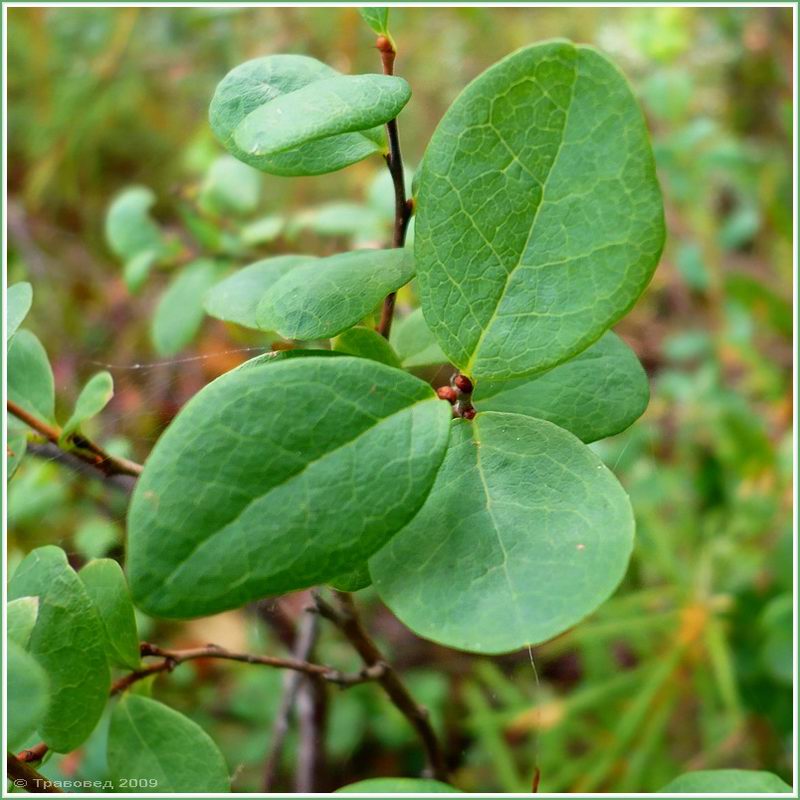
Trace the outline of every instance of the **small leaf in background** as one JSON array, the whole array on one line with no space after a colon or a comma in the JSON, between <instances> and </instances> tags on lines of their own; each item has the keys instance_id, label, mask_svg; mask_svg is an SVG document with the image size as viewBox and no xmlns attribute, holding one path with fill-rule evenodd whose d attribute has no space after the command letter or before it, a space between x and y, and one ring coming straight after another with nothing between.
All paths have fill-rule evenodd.
<instances>
[{"instance_id":1,"label":"small leaf in background","mask_svg":"<svg viewBox=\"0 0 800 800\"><path fill-rule=\"evenodd\" d=\"M548 422L515 414L482 411L470 422L454 421L447 454L424 506L411 522L369 561L370 574L382 600L402 622L421 636L447 646L483 653L503 653L553 638L592 612L612 593L625 573L633 543L634 521L628 497L616 479L591 450L570 433Z\"/></svg>"},{"instance_id":2,"label":"small leaf in background","mask_svg":"<svg viewBox=\"0 0 800 800\"><path fill-rule=\"evenodd\" d=\"M705 291L709 288L710 282L708 270L703 259L702 252L695 243L682 243L678 248L675 260L681 275L691 289L701 292Z\"/></svg>"},{"instance_id":3,"label":"small leaf in background","mask_svg":"<svg viewBox=\"0 0 800 800\"><path fill-rule=\"evenodd\" d=\"M476 385L473 401L477 410L516 413L547 420L569 431L587 443L619 433L629 427L646 409L649 398L649 386L646 373L631 348L610 330L596 343L577 356L539 375L505 382L482 381Z\"/></svg>"},{"instance_id":4,"label":"small leaf in background","mask_svg":"<svg viewBox=\"0 0 800 800\"><path fill-rule=\"evenodd\" d=\"M392 176L386 168L377 172L367 188L367 204L386 220L391 223L395 214L395 196ZM414 169L404 163L404 177L406 197L412 197L412 187L416 173Z\"/></svg>"},{"instance_id":5,"label":"small leaf in background","mask_svg":"<svg viewBox=\"0 0 800 800\"><path fill-rule=\"evenodd\" d=\"M421 303L429 326L452 362L472 378L510 379L548 369L582 351L628 311L650 281L660 257L665 234L661 195L644 117L625 79L614 65L593 48L555 40L517 50L488 69L463 90L441 120L428 145L420 173L414 246Z\"/></svg>"},{"instance_id":6,"label":"small leaf in background","mask_svg":"<svg viewBox=\"0 0 800 800\"><path fill-rule=\"evenodd\" d=\"M392 328L390 336L390 342L401 360L402 367L407 369L448 363L448 360L426 323L421 309L417 309L406 317L396 321Z\"/></svg>"},{"instance_id":7,"label":"small leaf in background","mask_svg":"<svg viewBox=\"0 0 800 800\"><path fill-rule=\"evenodd\" d=\"M234 131L234 139L239 148L253 155L273 155L313 142L379 126L395 118L410 99L411 93L410 86L403 78L387 75L369 74L365 75L342 75L318 81L276 98L258 107L244 118Z\"/></svg>"},{"instance_id":8,"label":"small leaf in background","mask_svg":"<svg viewBox=\"0 0 800 800\"><path fill-rule=\"evenodd\" d=\"M458 793L459 790L447 784L431 779L403 778L375 778L357 782L337 789L335 793L356 793L373 794L382 793L389 794L402 793L413 794L438 793Z\"/></svg>"},{"instance_id":9,"label":"small leaf in background","mask_svg":"<svg viewBox=\"0 0 800 800\"><path fill-rule=\"evenodd\" d=\"M107 213L105 226L106 240L111 250L121 261L126 262L144 252L160 253L164 250L165 242L162 232L150 215L150 211L156 200L155 194L149 188L137 186L125 189L114 198Z\"/></svg>"},{"instance_id":10,"label":"small leaf in background","mask_svg":"<svg viewBox=\"0 0 800 800\"><path fill-rule=\"evenodd\" d=\"M757 793L778 794L792 792L791 787L773 773L764 771L729 769L700 770L682 774L658 791L662 794L700 794L717 793L721 794L738 793L746 794Z\"/></svg>"},{"instance_id":11,"label":"small leaf in background","mask_svg":"<svg viewBox=\"0 0 800 800\"><path fill-rule=\"evenodd\" d=\"M112 398L114 393L113 378L109 372L103 371L92 376L81 391L76 401L75 407L71 416L63 428L61 436L63 441L78 430L84 422L92 418L101 412Z\"/></svg>"},{"instance_id":12,"label":"small leaf in background","mask_svg":"<svg viewBox=\"0 0 800 800\"><path fill-rule=\"evenodd\" d=\"M212 287L205 295L204 304L205 311L211 316L228 322L232 322L249 328L260 329L256 315L258 303L270 287L289 272L304 263L316 260L315 256L283 255L264 259L236 271Z\"/></svg>"},{"instance_id":13,"label":"small leaf in background","mask_svg":"<svg viewBox=\"0 0 800 800\"><path fill-rule=\"evenodd\" d=\"M329 581L329 584L340 591L351 592L355 592L372 585L372 580L369 571L367 562L364 563L352 570L336 577Z\"/></svg>"},{"instance_id":14,"label":"small leaf in background","mask_svg":"<svg viewBox=\"0 0 800 800\"><path fill-rule=\"evenodd\" d=\"M265 330L275 330L286 338L310 340L334 336L356 324L376 308L386 295L407 283L414 276L414 261L410 251L402 249L360 250L328 257L297 267L270 287L260 301L257 311L257 317L260 327Z\"/></svg>"},{"instance_id":15,"label":"small leaf in background","mask_svg":"<svg viewBox=\"0 0 800 800\"><path fill-rule=\"evenodd\" d=\"M11 638L7 645L7 669L8 705L7 709L8 745L10 749L17 750L25 745L45 715L49 701L49 691L47 674L37 659Z\"/></svg>"},{"instance_id":16,"label":"small leaf in background","mask_svg":"<svg viewBox=\"0 0 800 800\"><path fill-rule=\"evenodd\" d=\"M791 593L785 593L773 599L764 610L760 622L764 637L761 649L761 660L767 673L774 679L788 686L792 686L793 672L793 656L792 621L793 608Z\"/></svg>"},{"instance_id":17,"label":"small leaf in background","mask_svg":"<svg viewBox=\"0 0 800 800\"><path fill-rule=\"evenodd\" d=\"M153 449L135 489L128 517L127 571L135 603L146 612L169 618L195 617L236 607L253 599L315 585L354 569L369 557L415 514L429 490L446 448L451 407L438 399L431 387L415 377L373 361L341 355L305 356L265 361L231 371L202 389L181 411Z\"/></svg>"},{"instance_id":18,"label":"small leaf in background","mask_svg":"<svg viewBox=\"0 0 800 800\"><path fill-rule=\"evenodd\" d=\"M8 342L16 332L22 322L27 315L31 307L33 294L31 284L26 282L19 282L9 287L7 291L7 324L6 339Z\"/></svg>"},{"instance_id":19,"label":"small leaf in background","mask_svg":"<svg viewBox=\"0 0 800 800\"><path fill-rule=\"evenodd\" d=\"M41 420L50 423L55 422L55 396L53 375L46 351L37 337L28 330L22 329L16 333L9 346L7 360L8 399Z\"/></svg>"},{"instance_id":20,"label":"small leaf in background","mask_svg":"<svg viewBox=\"0 0 800 800\"><path fill-rule=\"evenodd\" d=\"M358 10L362 18L373 31L380 35L388 36L388 17L389 11L388 7L361 7Z\"/></svg>"},{"instance_id":21,"label":"small leaf in background","mask_svg":"<svg viewBox=\"0 0 800 800\"><path fill-rule=\"evenodd\" d=\"M9 641L14 641L24 648L27 646L37 618L39 601L36 596L27 596L10 601L6 606L7 620L7 636Z\"/></svg>"},{"instance_id":22,"label":"small leaf in background","mask_svg":"<svg viewBox=\"0 0 800 800\"><path fill-rule=\"evenodd\" d=\"M147 791L162 793L186 792L195 793L230 792L230 777L224 757L208 734L192 720L156 700L138 694L126 693L117 702L112 713L108 736L108 764L111 775L115 782L135 776L140 779L148 779L158 782L155 787L148 786Z\"/></svg>"},{"instance_id":23,"label":"small leaf in background","mask_svg":"<svg viewBox=\"0 0 800 800\"><path fill-rule=\"evenodd\" d=\"M254 155L239 147L234 140L234 133L246 117L260 107L319 81L326 80L341 75L336 70L310 57L297 55L274 55L248 61L229 72L217 87L209 109L211 127L221 144L236 158L262 171L283 176L321 174L341 169L376 153L383 152L386 146L385 134L382 127L345 133L309 142L296 148L269 155Z\"/></svg>"},{"instance_id":24,"label":"small leaf in background","mask_svg":"<svg viewBox=\"0 0 800 800\"><path fill-rule=\"evenodd\" d=\"M381 213L369 206L356 203L342 202L331 202L303 211L292 218L289 227L292 236L303 230L308 230L321 236L340 236L349 238L355 245L381 243L388 238L391 219L387 220Z\"/></svg>"},{"instance_id":25,"label":"small leaf in background","mask_svg":"<svg viewBox=\"0 0 800 800\"><path fill-rule=\"evenodd\" d=\"M242 242L249 246L255 246L272 242L282 234L286 226L286 222L285 218L277 214L271 214L256 220L242 227L240 234Z\"/></svg>"},{"instance_id":26,"label":"small leaf in background","mask_svg":"<svg viewBox=\"0 0 800 800\"><path fill-rule=\"evenodd\" d=\"M73 538L73 545L76 551L87 560L97 559L103 557L112 549L120 544L121 536L117 526L110 520L100 517L90 517L82 522L76 531Z\"/></svg>"},{"instance_id":27,"label":"small leaf in background","mask_svg":"<svg viewBox=\"0 0 800 800\"><path fill-rule=\"evenodd\" d=\"M111 559L104 558L92 561L81 569L78 574L103 623L107 641L107 651L109 662L113 665L134 670L140 666L139 638L136 625L133 606L125 577L119 564Z\"/></svg>"},{"instance_id":28,"label":"small leaf in background","mask_svg":"<svg viewBox=\"0 0 800 800\"><path fill-rule=\"evenodd\" d=\"M353 327L336 337L332 342L332 350L337 351L383 363L393 367L400 367L400 362L388 341L374 330L363 327Z\"/></svg>"},{"instance_id":29,"label":"small leaf in background","mask_svg":"<svg viewBox=\"0 0 800 800\"><path fill-rule=\"evenodd\" d=\"M207 172L201 190L199 200L201 207L220 215L228 214L243 215L254 213L258 205L261 187L261 177L257 171L230 155L223 155L214 161Z\"/></svg>"},{"instance_id":30,"label":"small leaf in background","mask_svg":"<svg viewBox=\"0 0 800 800\"><path fill-rule=\"evenodd\" d=\"M26 452L27 446L27 433L23 430L13 430L12 425L18 424L13 418L8 417L9 424L6 450L7 466L7 480L10 480L14 476Z\"/></svg>"},{"instance_id":31,"label":"small leaf in background","mask_svg":"<svg viewBox=\"0 0 800 800\"><path fill-rule=\"evenodd\" d=\"M218 271L215 263L207 259L199 259L181 268L172 280L159 299L151 325L151 339L157 353L162 356L173 356L190 343L198 332L204 318L203 301L207 292L217 279Z\"/></svg>"},{"instance_id":32,"label":"small leaf in background","mask_svg":"<svg viewBox=\"0 0 800 800\"><path fill-rule=\"evenodd\" d=\"M46 672L49 680L51 698L46 715L37 729L45 743L56 752L69 752L77 748L89 735L99 720L107 701L110 684L110 675L105 653L105 636L101 620L81 581L69 565L63 550L53 545L34 549L18 566L9 584L8 593L11 599L30 596L39 597L39 611L29 644L29 650Z\"/></svg>"},{"instance_id":33,"label":"small leaf in background","mask_svg":"<svg viewBox=\"0 0 800 800\"><path fill-rule=\"evenodd\" d=\"M147 280L152 269L157 263L159 259L159 253L154 250L147 250L137 254L125 262L123 269L123 278L127 287L130 292L135 294L143 287Z\"/></svg>"}]
</instances>

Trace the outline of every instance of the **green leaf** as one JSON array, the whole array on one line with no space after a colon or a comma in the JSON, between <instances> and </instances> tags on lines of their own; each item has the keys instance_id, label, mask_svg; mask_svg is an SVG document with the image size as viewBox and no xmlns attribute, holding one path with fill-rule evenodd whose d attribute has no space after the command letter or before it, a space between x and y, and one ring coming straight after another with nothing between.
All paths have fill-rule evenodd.
<instances>
[{"instance_id":1,"label":"green leaf","mask_svg":"<svg viewBox=\"0 0 800 800\"><path fill-rule=\"evenodd\" d=\"M145 252L160 253L165 249L165 241L160 229L150 216L150 211L156 200L155 194L148 188L137 186L125 189L115 197L110 206L106 217L105 230L107 243L112 251L121 261L125 262Z\"/></svg>"},{"instance_id":2,"label":"green leaf","mask_svg":"<svg viewBox=\"0 0 800 800\"><path fill-rule=\"evenodd\" d=\"M452 362L472 378L515 378L550 368L585 349L628 311L650 281L665 241L662 202L644 118L622 74L593 48L555 41L520 49L488 69L462 92L441 120L426 151L420 177L415 248L420 296L427 322Z\"/></svg>"},{"instance_id":3,"label":"green leaf","mask_svg":"<svg viewBox=\"0 0 800 800\"><path fill-rule=\"evenodd\" d=\"M228 214L245 215L254 212L258 205L261 186L261 179L257 171L229 155L223 155L214 161L208 170L204 180L199 199L201 206L217 214Z\"/></svg>"},{"instance_id":4,"label":"green leaf","mask_svg":"<svg viewBox=\"0 0 800 800\"><path fill-rule=\"evenodd\" d=\"M211 288L205 296L205 311L213 317L250 328L259 329L256 314L258 303L268 289L289 272L304 263L315 260L315 256L284 255L264 259L238 270Z\"/></svg>"},{"instance_id":5,"label":"green leaf","mask_svg":"<svg viewBox=\"0 0 800 800\"><path fill-rule=\"evenodd\" d=\"M103 623L107 642L107 653L110 664L124 668L137 669L140 664L139 639L132 602L126 581L121 568L117 562L111 559L98 559L92 561L82 568L78 574Z\"/></svg>"},{"instance_id":6,"label":"green leaf","mask_svg":"<svg viewBox=\"0 0 800 800\"><path fill-rule=\"evenodd\" d=\"M12 430L11 426L17 424L15 418L7 417L9 424L6 453L7 461L7 481L10 481L16 472L26 452L27 446L27 435L24 430Z\"/></svg>"},{"instance_id":7,"label":"green leaf","mask_svg":"<svg viewBox=\"0 0 800 800\"><path fill-rule=\"evenodd\" d=\"M48 675L52 699L38 730L45 743L56 752L69 752L77 748L89 735L100 718L106 703L110 686L110 675L105 653L105 636L101 620L81 581L69 565L63 550L54 546L36 548L20 563L10 582L8 591L10 599L28 596L39 596L39 612L30 640L29 649Z\"/></svg>"},{"instance_id":8,"label":"green leaf","mask_svg":"<svg viewBox=\"0 0 800 800\"><path fill-rule=\"evenodd\" d=\"M145 250L135 255L125 262L123 270L123 278L127 288L132 293L136 293L141 290L147 280L152 269L158 262L159 258L159 253L154 250Z\"/></svg>"},{"instance_id":9,"label":"green leaf","mask_svg":"<svg viewBox=\"0 0 800 800\"><path fill-rule=\"evenodd\" d=\"M230 792L230 779L225 759L214 742L203 729L187 717L157 701L138 694L126 693L117 703L112 713L108 737L108 766L112 778L117 785L123 779L134 777L156 781L156 787L148 786L147 791L166 793L186 792L193 793Z\"/></svg>"},{"instance_id":10,"label":"green leaf","mask_svg":"<svg viewBox=\"0 0 800 800\"><path fill-rule=\"evenodd\" d=\"M385 135L382 128L342 134L307 143L294 149L270 155L253 155L240 148L234 140L234 133L245 118L259 107L316 82L339 76L336 70L310 57L295 55L274 55L248 61L230 71L217 87L209 109L211 127L221 144L238 159L262 171L283 176L314 175L335 171L361 160L372 154L386 151Z\"/></svg>"},{"instance_id":11,"label":"green leaf","mask_svg":"<svg viewBox=\"0 0 800 800\"><path fill-rule=\"evenodd\" d=\"M204 317L203 302L206 293L214 283L218 276L215 262L205 259L198 259L183 268L170 283L158 302L152 322L151 331L151 339L158 354L164 356L173 356L191 342L199 329Z\"/></svg>"},{"instance_id":12,"label":"green leaf","mask_svg":"<svg viewBox=\"0 0 800 800\"><path fill-rule=\"evenodd\" d=\"M371 585L372 581L369 571L367 562L364 562L354 569L336 577L329 581L329 584L340 591L353 592L358 591Z\"/></svg>"},{"instance_id":13,"label":"green leaf","mask_svg":"<svg viewBox=\"0 0 800 800\"><path fill-rule=\"evenodd\" d=\"M401 287L413 277L414 271L413 257L410 251L401 249L384 250L363 250L340 254L302 265L291 271L269 288L258 305L257 319L262 330L277 330L285 338L311 340L334 336L356 324L376 308L385 296Z\"/></svg>"},{"instance_id":14,"label":"green leaf","mask_svg":"<svg viewBox=\"0 0 800 800\"><path fill-rule=\"evenodd\" d=\"M7 637L9 641L14 641L24 648L28 645L37 618L39 602L38 597L25 596L12 601L7 604Z\"/></svg>"},{"instance_id":15,"label":"green leaf","mask_svg":"<svg viewBox=\"0 0 800 800\"><path fill-rule=\"evenodd\" d=\"M270 100L249 113L234 130L234 142L242 150L252 155L273 155L324 139L366 130L383 124L395 118L410 99L411 93L410 87L404 79L388 75L368 74L351 76L341 75L317 81Z\"/></svg>"},{"instance_id":16,"label":"green leaf","mask_svg":"<svg viewBox=\"0 0 800 800\"><path fill-rule=\"evenodd\" d=\"M46 351L37 337L29 331L22 329L16 333L9 346L7 360L8 399L43 421L53 423L55 416L54 406L55 402L54 381Z\"/></svg>"},{"instance_id":17,"label":"green leaf","mask_svg":"<svg viewBox=\"0 0 800 800\"><path fill-rule=\"evenodd\" d=\"M84 422L100 413L112 398L114 393L113 378L109 372L105 371L96 374L90 378L78 396L73 413L62 430L61 438L65 439L77 431Z\"/></svg>"},{"instance_id":18,"label":"green leaf","mask_svg":"<svg viewBox=\"0 0 800 800\"><path fill-rule=\"evenodd\" d=\"M7 291L7 324L6 339L8 342L16 332L20 325L27 315L31 307L33 294L31 285L26 282L19 282L9 287Z\"/></svg>"},{"instance_id":19,"label":"green leaf","mask_svg":"<svg viewBox=\"0 0 800 800\"><path fill-rule=\"evenodd\" d=\"M633 351L610 330L597 342L574 358L540 375L504 382L480 382L476 388L472 400L478 410L516 413L548 420L568 430L587 443L616 434L630 426L646 409L649 398L649 387L646 374Z\"/></svg>"},{"instance_id":20,"label":"green leaf","mask_svg":"<svg viewBox=\"0 0 800 800\"><path fill-rule=\"evenodd\" d=\"M438 643L474 652L501 653L552 638L581 620L611 594L624 574L632 547L634 523L628 498L612 474L592 452L573 435L545 421L513 414L482 412L472 422L454 421L448 452L427 501L415 518L368 562L373 581L383 601L411 630Z\"/></svg>"},{"instance_id":21,"label":"green leaf","mask_svg":"<svg viewBox=\"0 0 800 800\"><path fill-rule=\"evenodd\" d=\"M459 793L459 790L447 784L431 779L399 778L375 778L360 781L337 789L335 793L362 793L366 794L381 793L391 794L398 793L416 794L431 793Z\"/></svg>"},{"instance_id":22,"label":"green leaf","mask_svg":"<svg viewBox=\"0 0 800 800\"><path fill-rule=\"evenodd\" d=\"M8 703L7 711L8 733L8 745L10 749L17 750L25 745L45 715L49 701L48 680L46 672L36 658L15 641L9 640L7 649Z\"/></svg>"},{"instance_id":23,"label":"green leaf","mask_svg":"<svg viewBox=\"0 0 800 800\"><path fill-rule=\"evenodd\" d=\"M412 517L427 496L447 443L450 406L437 399L431 387L410 375L363 358L307 356L263 361L229 372L203 389L182 410L153 449L135 489L128 518L128 575L135 603L150 614L174 618L198 616L240 606L252 599L323 583L360 565Z\"/></svg>"},{"instance_id":24,"label":"green leaf","mask_svg":"<svg viewBox=\"0 0 800 800\"><path fill-rule=\"evenodd\" d=\"M115 524L109 520L101 517L94 517L83 521L74 534L73 541L75 551L88 560L100 558L108 553L112 548L120 543L120 534Z\"/></svg>"},{"instance_id":25,"label":"green leaf","mask_svg":"<svg viewBox=\"0 0 800 800\"><path fill-rule=\"evenodd\" d=\"M386 239L389 223L381 212L369 206L346 202L332 202L306 210L292 219L290 230L294 234L301 230L309 230L321 236L345 236L356 242L378 242Z\"/></svg>"},{"instance_id":26,"label":"green leaf","mask_svg":"<svg viewBox=\"0 0 800 800\"><path fill-rule=\"evenodd\" d=\"M373 31L380 35L388 36L388 19L389 9L386 7L362 7L358 9L362 18Z\"/></svg>"},{"instance_id":27,"label":"green leaf","mask_svg":"<svg viewBox=\"0 0 800 800\"><path fill-rule=\"evenodd\" d=\"M353 327L336 337L332 342L332 350L376 361L394 367L400 367L400 363L398 358L388 341L374 330L363 327Z\"/></svg>"},{"instance_id":28,"label":"green leaf","mask_svg":"<svg viewBox=\"0 0 800 800\"><path fill-rule=\"evenodd\" d=\"M725 794L730 793L784 793L792 791L791 787L776 775L770 772L732 769L722 769L718 770L702 770L685 773L672 781L658 792L664 794L687 793L696 793L700 794L713 793Z\"/></svg>"},{"instance_id":29,"label":"green leaf","mask_svg":"<svg viewBox=\"0 0 800 800\"><path fill-rule=\"evenodd\" d=\"M426 323L421 309L417 309L409 315L395 323L391 332L390 341L398 355L404 368L411 368L428 366L447 363L448 360Z\"/></svg>"},{"instance_id":30,"label":"green leaf","mask_svg":"<svg viewBox=\"0 0 800 800\"><path fill-rule=\"evenodd\" d=\"M242 241L249 246L254 246L269 243L273 241L283 232L286 222L282 216L275 214L271 214L258 219L242 228L240 234Z\"/></svg>"}]
</instances>

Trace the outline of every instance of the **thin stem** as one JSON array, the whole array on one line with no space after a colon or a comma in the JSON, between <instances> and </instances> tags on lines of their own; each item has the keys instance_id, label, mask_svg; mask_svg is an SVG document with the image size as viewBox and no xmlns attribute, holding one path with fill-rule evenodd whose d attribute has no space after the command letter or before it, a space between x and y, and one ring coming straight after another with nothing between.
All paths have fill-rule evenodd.
<instances>
[{"instance_id":1,"label":"thin stem","mask_svg":"<svg viewBox=\"0 0 800 800\"><path fill-rule=\"evenodd\" d=\"M69 437L70 442L76 447L68 451L81 460L100 470L107 475L128 475L137 477L141 474L143 467L139 464L126 459L112 456L95 443L79 434L75 434ZM8 399L7 404L7 411L16 417L57 447L61 448L61 429L42 421L14 402Z\"/></svg>"},{"instance_id":2,"label":"thin stem","mask_svg":"<svg viewBox=\"0 0 800 800\"><path fill-rule=\"evenodd\" d=\"M392 179L395 198L395 215L392 240L392 248L402 248L405 243L407 229L411 218L412 204L406 197L404 170L398 132L397 120L393 119L386 123L387 138L389 145L389 153L384 157ZM390 333L396 299L396 292L392 292L385 298L379 323L376 329L381 335L388 339ZM396 52L389 39L381 35L377 40L376 44L380 53L384 74L393 75Z\"/></svg>"},{"instance_id":3,"label":"thin stem","mask_svg":"<svg viewBox=\"0 0 800 800\"><path fill-rule=\"evenodd\" d=\"M313 596L319 613L335 625L345 636L357 652L368 669L379 666L383 668L381 676L377 680L393 704L406 718L415 730L424 748L428 771L431 777L441 780L447 780L447 770L443 752L437 736L430 722L427 709L417 703L395 671L387 661L362 624L352 597L349 593L336 591L335 594L339 602L339 609L335 608L324 600L318 593Z\"/></svg>"},{"instance_id":4,"label":"thin stem","mask_svg":"<svg viewBox=\"0 0 800 800\"><path fill-rule=\"evenodd\" d=\"M109 475L97 469L95 464L91 464L68 451L62 450L57 445L49 442L28 442L26 453L38 458L49 461L55 461L81 477L100 480L106 485L127 494L132 493L136 480L133 476L126 474L119 474Z\"/></svg>"},{"instance_id":5,"label":"thin stem","mask_svg":"<svg viewBox=\"0 0 800 800\"><path fill-rule=\"evenodd\" d=\"M11 753L7 753L7 767L8 777L16 788L23 789L31 793L37 792L48 793L62 793L62 791L49 780L32 767Z\"/></svg>"}]
</instances>

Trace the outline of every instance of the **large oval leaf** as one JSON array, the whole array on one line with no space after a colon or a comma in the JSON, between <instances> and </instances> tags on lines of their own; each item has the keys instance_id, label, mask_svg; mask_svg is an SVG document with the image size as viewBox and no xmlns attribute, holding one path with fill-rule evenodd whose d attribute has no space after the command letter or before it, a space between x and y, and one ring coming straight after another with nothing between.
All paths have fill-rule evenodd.
<instances>
[{"instance_id":1,"label":"large oval leaf","mask_svg":"<svg viewBox=\"0 0 800 800\"><path fill-rule=\"evenodd\" d=\"M146 780L155 782L146 786L148 792L171 793L189 792L194 793L226 793L230 791L230 778L224 757L208 734L194 722L178 712L153 699L137 694L126 693L117 703L111 716L108 737L108 768L117 786L123 778L129 780L134 776L141 781Z\"/></svg>"},{"instance_id":2,"label":"large oval leaf","mask_svg":"<svg viewBox=\"0 0 800 800\"><path fill-rule=\"evenodd\" d=\"M548 420L568 430L585 442L591 442L620 432L628 427L645 411L649 398L649 387L646 374L633 351L610 330L601 339L574 358L540 375L509 381L482 381L476 388L473 398L477 410L511 412Z\"/></svg>"},{"instance_id":3,"label":"large oval leaf","mask_svg":"<svg viewBox=\"0 0 800 800\"><path fill-rule=\"evenodd\" d=\"M205 296L205 309L208 314L216 318L251 328L259 328L256 316L256 310L262 297L271 286L291 270L303 263L314 260L315 256L284 255L264 259L238 270L211 288Z\"/></svg>"},{"instance_id":4,"label":"large oval leaf","mask_svg":"<svg viewBox=\"0 0 800 800\"><path fill-rule=\"evenodd\" d=\"M483 412L470 422L454 421L449 449L426 503L414 519L369 561L371 576L382 599L405 624L420 635L445 645L475 652L502 653L551 638L582 619L608 597L623 576L632 547L634 525L629 500L614 476L586 446L571 434L545 421L513 414Z\"/></svg>"},{"instance_id":5,"label":"large oval leaf","mask_svg":"<svg viewBox=\"0 0 800 800\"><path fill-rule=\"evenodd\" d=\"M257 308L257 318L263 330L275 330L286 338L310 340L334 336L356 324L376 307L386 295L410 281L414 274L414 262L411 251L403 249L353 251L310 262L292 270L267 290Z\"/></svg>"},{"instance_id":6,"label":"large oval leaf","mask_svg":"<svg viewBox=\"0 0 800 800\"><path fill-rule=\"evenodd\" d=\"M226 374L195 395L157 443L136 486L129 515L128 572L134 600L146 611L164 617L191 617L237 607L252 599L307 587L349 571L370 556L413 516L429 491L446 447L450 406L438 400L429 385L398 370L362 358L311 356L260 362Z\"/></svg>"},{"instance_id":7,"label":"large oval leaf","mask_svg":"<svg viewBox=\"0 0 800 800\"><path fill-rule=\"evenodd\" d=\"M339 75L334 77L317 81L267 102L248 114L234 131L234 139L238 147L252 155L272 155L329 137L366 130L385 123L395 118L411 97L411 89L403 78L384 75Z\"/></svg>"},{"instance_id":8,"label":"large oval leaf","mask_svg":"<svg viewBox=\"0 0 800 800\"><path fill-rule=\"evenodd\" d=\"M565 42L551 42L522 49L497 63L471 83L454 102L437 128L426 151L419 183L415 249L421 300L427 322L454 363L471 377L515 378L554 366L584 349L627 312L648 283L658 261L664 237L662 202L643 116L622 74L594 49Z\"/></svg>"},{"instance_id":9,"label":"large oval leaf","mask_svg":"<svg viewBox=\"0 0 800 800\"><path fill-rule=\"evenodd\" d=\"M779 794L792 792L792 788L776 775L766 771L727 769L719 770L700 770L686 773L678 777L661 789L659 793L671 795L679 793L698 794L719 793L723 794L734 793L750 794L755 793Z\"/></svg>"},{"instance_id":10,"label":"large oval leaf","mask_svg":"<svg viewBox=\"0 0 800 800\"><path fill-rule=\"evenodd\" d=\"M211 127L219 140L231 154L248 164L265 172L280 175L316 175L337 170L361 160L374 153L386 151L385 135L382 128L347 133L308 143L294 149L270 155L253 155L241 149L234 140L235 131L247 116L261 106L315 82L335 77L340 73L327 65L310 57L297 55L273 55L245 62L228 73L218 86L210 105L209 114Z\"/></svg>"},{"instance_id":11,"label":"large oval leaf","mask_svg":"<svg viewBox=\"0 0 800 800\"><path fill-rule=\"evenodd\" d=\"M89 735L99 720L106 703L110 686L110 677L105 651L105 636L100 618L81 581L69 565L64 551L54 545L35 549L21 562L9 584L9 598L39 596L38 614L29 643L29 650L46 672L49 680L51 698L47 712L40 724L38 730L46 744L56 752L68 752L78 747Z\"/></svg>"}]
</instances>

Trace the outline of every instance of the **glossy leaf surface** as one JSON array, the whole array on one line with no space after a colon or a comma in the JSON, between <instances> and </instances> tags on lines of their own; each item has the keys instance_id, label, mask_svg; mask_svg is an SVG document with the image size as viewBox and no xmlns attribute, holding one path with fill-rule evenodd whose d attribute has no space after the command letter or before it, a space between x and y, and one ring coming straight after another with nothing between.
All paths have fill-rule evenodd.
<instances>
[{"instance_id":1,"label":"glossy leaf surface","mask_svg":"<svg viewBox=\"0 0 800 800\"><path fill-rule=\"evenodd\" d=\"M583 350L630 309L651 278L663 247L664 227L661 197L644 118L622 74L596 50L560 40L521 49L495 64L466 87L442 119L427 148L419 180L415 251L421 300L427 322L453 363L473 378L514 378L552 367Z\"/></svg>"},{"instance_id":2,"label":"glossy leaf surface","mask_svg":"<svg viewBox=\"0 0 800 800\"><path fill-rule=\"evenodd\" d=\"M260 361L229 372L202 390L186 405L154 448L138 481L130 509L127 570L135 603L157 616L192 617L240 606L250 600L326 582L362 563L414 515L430 489L447 443L450 407L437 399L429 386L410 375L364 358L308 356Z\"/></svg>"},{"instance_id":3,"label":"glossy leaf surface","mask_svg":"<svg viewBox=\"0 0 800 800\"><path fill-rule=\"evenodd\" d=\"M632 547L634 526L629 500L614 476L587 447L571 434L545 421L513 414L480 412L472 422L454 421L448 451L428 499L416 517L370 560L370 574L383 601L414 632L445 645L475 652L502 653L554 637L587 615L611 594L623 576Z\"/></svg>"}]
</instances>

